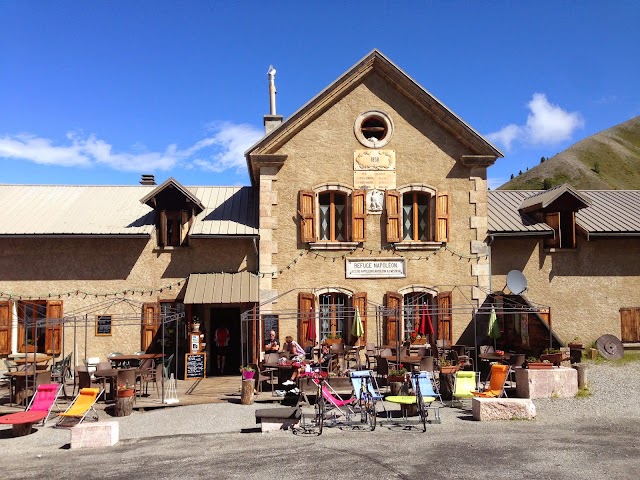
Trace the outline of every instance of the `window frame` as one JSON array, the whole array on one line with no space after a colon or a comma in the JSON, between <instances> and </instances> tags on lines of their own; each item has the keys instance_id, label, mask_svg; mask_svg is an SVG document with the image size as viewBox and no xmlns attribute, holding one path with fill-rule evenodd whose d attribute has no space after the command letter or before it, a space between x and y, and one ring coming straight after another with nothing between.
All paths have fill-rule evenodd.
<instances>
[{"instance_id":1,"label":"window frame","mask_svg":"<svg viewBox=\"0 0 640 480\"><path fill-rule=\"evenodd\" d=\"M433 241L433 227L432 196L427 192L416 190L412 190L402 193L402 221L403 235L401 241L424 242L428 242ZM418 202L419 197L426 197L426 216L428 220L425 227L424 239L421 238L419 225L420 221L419 203ZM405 207L407 204L404 199L411 194L411 222L410 226L411 234L409 240L407 237L405 225Z\"/></svg>"},{"instance_id":2,"label":"window frame","mask_svg":"<svg viewBox=\"0 0 640 480\"><path fill-rule=\"evenodd\" d=\"M316 199L318 210L318 241L329 242L344 242L348 237L349 218L348 199L351 196L338 190L327 190L316 194ZM324 204L321 201L321 196L329 195L328 211L329 219L329 238L321 238L323 231L321 225L322 221L321 217L322 213L321 209ZM338 220L336 212L336 195L343 199L344 210L342 216L344 220L344 224L342 230L342 239L337 237L337 222Z\"/></svg>"},{"instance_id":3,"label":"window frame","mask_svg":"<svg viewBox=\"0 0 640 480\"><path fill-rule=\"evenodd\" d=\"M113 315L109 314L102 314L100 315L96 315L95 324L95 336L113 336ZM109 332L107 333L100 333L100 322L105 322L108 318Z\"/></svg>"}]
</instances>

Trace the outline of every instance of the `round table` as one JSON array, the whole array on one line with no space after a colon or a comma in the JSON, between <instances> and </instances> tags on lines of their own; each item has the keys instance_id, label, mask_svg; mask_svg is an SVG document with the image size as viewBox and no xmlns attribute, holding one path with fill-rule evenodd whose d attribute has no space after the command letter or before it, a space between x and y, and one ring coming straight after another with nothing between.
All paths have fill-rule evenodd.
<instances>
[{"instance_id":1,"label":"round table","mask_svg":"<svg viewBox=\"0 0 640 480\"><path fill-rule=\"evenodd\" d=\"M385 397L385 400L394 403L400 404L401 408L401 414L405 419L409 414L409 407L417 403L417 399L415 395L397 395L393 396L389 396ZM424 403L429 404L435 401L435 397L423 397ZM412 411L410 415L414 415L418 412Z\"/></svg>"},{"instance_id":2,"label":"round table","mask_svg":"<svg viewBox=\"0 0 640 480\"><path fill-rule=\"evenodd\" d=\"M24 411L6 415L1 417L0 418L0 424L11 424L12 426L13 435L17 437L27 435L31 433L33 424L42 421L48 416L48 412L40 411Z\"/></svg>"}]
</instances>

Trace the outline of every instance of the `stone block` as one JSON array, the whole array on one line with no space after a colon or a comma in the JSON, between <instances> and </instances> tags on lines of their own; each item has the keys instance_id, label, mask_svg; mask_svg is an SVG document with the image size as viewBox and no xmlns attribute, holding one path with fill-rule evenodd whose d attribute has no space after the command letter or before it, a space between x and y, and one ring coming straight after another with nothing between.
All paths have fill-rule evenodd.
<instances>
[{"instance_id":1,"label":"stone block","mask_svg":"<svg viewBox=\"0 0 640 480\"><path fill-rule=\"evenodd\" d=\"M578 390L578 386L577 371L572 368L562 367L542 370L533 370L521 368L515 368L516 388L517 397L534 399L537 398L566 398L575 397Z\"/></svg>"},{"instance_id":2,"label":"stone block","mask_svg":"<svg viewBox=\"0 0 640 480\"><path fill-rule=\"evenodd\" d=\"M471 252L472 254L483 255L487 255L488 253L488 248L487 244L483 241L479 240L472 240L471 243Z\"/></svg>"},{"instance_id":3,"label":"stone block","mask_svg":"<svg viewBox=\"0 0 640 480\"><path fill-rule=\"evenodd\" d=\"M483 231L487 229L488 227L488 221L487 217L481 216L471 216L470 219L470 228L474 228L483 230Z\"/></svg>"},{"instance_id":4,"label":"stone block","mask_svg":"<svg viewBox=\"0 0 640 480\"><path fill-rule=\"evenodd\" d=\"M530 420L535 418L536 414L535 406L530 399L512 398L490 398L474 397L472 400L472 409L474 418L479 421L523 419Z\"/></svg>"},{"instance_id":5,"label":"stone block","mask_svg":"<svg viewBox=\"0 0 640 480\"><path fill-rule=\"evenodd\" d=\"M70 445L72 449L83 448L102 448L115 445L119 440L119 424L115 421L108 421L106 422L95 422L81 423L70 429L71 437Z\"/></svg>"},{"instance_id":6,"label":"stone block","mask_svg":"<svg viewBox=\"0 0 640 480\"><path fill-rule=\"evenodd\" d=\"M472 264L472 275L477 276L488 276L489 274L490 269L488 264Z\"/></svg>"}]
</instances>

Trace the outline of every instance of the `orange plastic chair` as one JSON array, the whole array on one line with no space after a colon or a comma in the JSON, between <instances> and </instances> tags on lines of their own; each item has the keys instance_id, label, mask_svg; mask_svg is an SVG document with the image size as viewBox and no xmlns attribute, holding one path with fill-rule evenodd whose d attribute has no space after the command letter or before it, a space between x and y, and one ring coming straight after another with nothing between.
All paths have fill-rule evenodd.
<instances>
[{"instance_id":1,"label":"orange plastic chair","mask_svg":"<svg viewBox=\"0 0 640 480\"><path fill-rule=\"evenodd\" d=\"M98 421L98 415L93 406L103 391L101 388L82 388L72 403L65 412L58 414L60 418L55 427L68 427L80 423L86 419L88 412L92 412L94 416L94 420Z\"/></svg>"},{"instance_id":2,"label":"orange plastic chair","mask_svg":"<svg viewBox=\"0 0 640 480\"><path fill-rule=\"evenodd\" d=\"M498 397L507 396L504 387L509 371L509 366L497 364L493 366L492 364L489 381L490 381L489 388L482 392L474 391L472 394L479 397L498 398Z\"/></svg>"}]
</instances>

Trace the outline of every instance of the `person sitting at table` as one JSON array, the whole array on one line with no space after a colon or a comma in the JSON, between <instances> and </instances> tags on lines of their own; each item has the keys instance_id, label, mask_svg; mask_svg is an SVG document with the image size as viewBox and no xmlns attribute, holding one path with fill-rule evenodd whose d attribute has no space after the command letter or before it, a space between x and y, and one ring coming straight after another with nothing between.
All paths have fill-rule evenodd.
<instances>
[{"instance_id":1,"label":"person sitting at table","mask_svg":"<svg viewBox=\"0 0 640 480\"><path fill-rule=\"evenodd\" d=\"M312 368L319 368L324 370L328 370L329 365L331 358L330 348L328 344L322 344L321 349L319 362L312 363Z\"/></svg>"},{"instance_id":2,"label":"person sitting at table","mask_svg":"<svg viewBox=\"0 0 640 480\"><path fill-rule=\"evenodd\" d=\"M276 333L274 330L270 330L269 338L265 341L265 345L264 349L265 353L275 353L279 351L280 347L279 341L276 337Z\"/></svg>"},{"instance_id":3,"label":"person sitting at table","mask_svg":"<svg viewBox=\"0 0 640 480\"><path fill-rule=\"evenodd\" d=\"M305 353L304 349L300 345L300 344L293 340L293 336L286 336L285 340L285 344L283 346L283 350L291 355L291 361L294 363L299 363L303 362L305 357ZM292 385L296 382L299 372L299 368L293 368L292 376L291 376L290 380L283 382L283 385Z\"/></svg>"}]
</instances>

